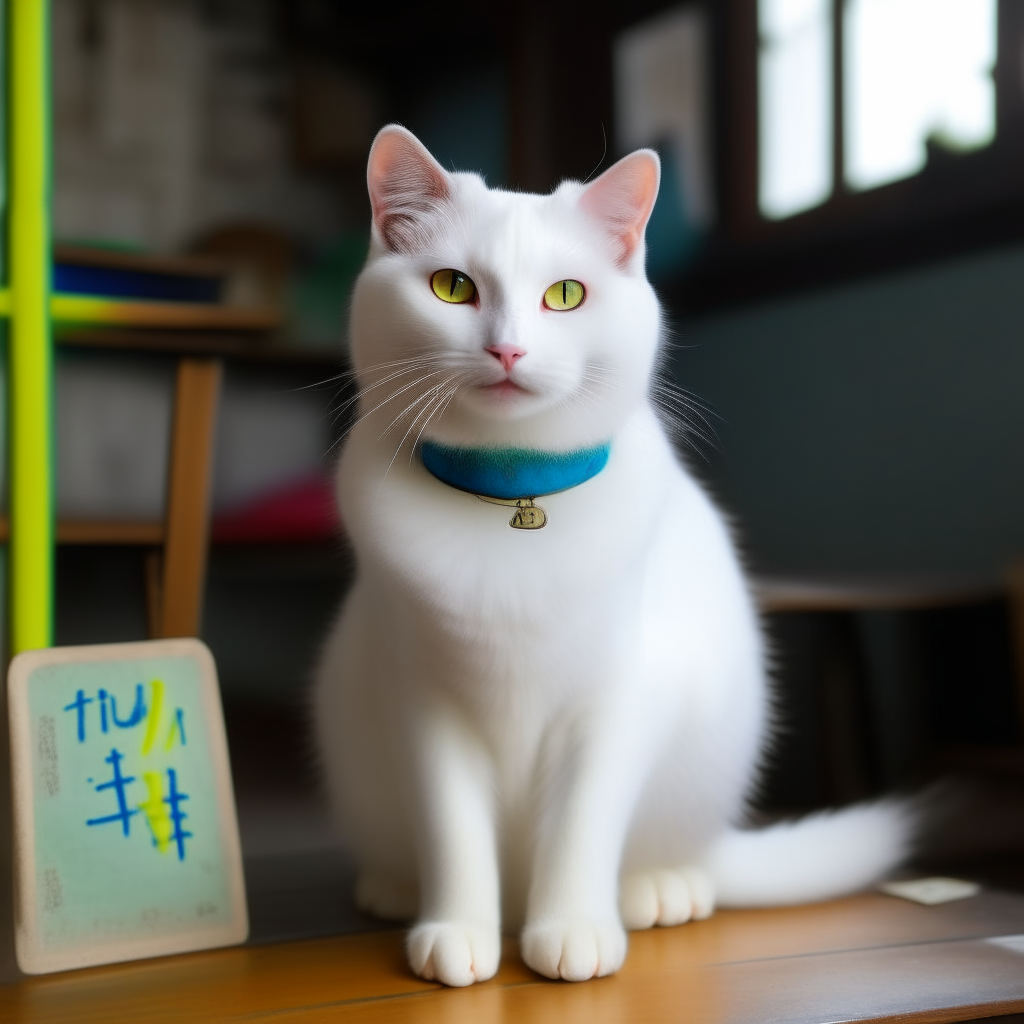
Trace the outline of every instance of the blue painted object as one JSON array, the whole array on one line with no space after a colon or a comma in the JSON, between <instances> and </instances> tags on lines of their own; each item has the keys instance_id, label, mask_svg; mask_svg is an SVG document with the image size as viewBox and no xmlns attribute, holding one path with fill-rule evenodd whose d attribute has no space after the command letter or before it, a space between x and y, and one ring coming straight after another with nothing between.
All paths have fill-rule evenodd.
<instances>
[{"instance_id":1,"label":"blue painted object","mask_svg":"<svg viewBox=\"0 0 1024 1024\"><path fill-rule=\"evenodd\" d=\"M58 292L97 295L114 298L197 303L215 303L220 300L222 281L217 277L103 266L95 266L56 262L53 273L53 289Z\"/></svg>"},{"instance_id":2,"label":"blue painted object","mask_svg":"<svg viewBox=\"0 0 1024 1024\"><path fill-rule=\"evenodd\" d=\"M599 473L607 463L610 451L610 441L595 447L564 453L558 453L519 448L476 448L447 446L428 441L421 445L421 459L426 469L439 480L455 488L485 497L505 499L533 498L566 490L583 483Z\"/></svg>"}]
</instances>

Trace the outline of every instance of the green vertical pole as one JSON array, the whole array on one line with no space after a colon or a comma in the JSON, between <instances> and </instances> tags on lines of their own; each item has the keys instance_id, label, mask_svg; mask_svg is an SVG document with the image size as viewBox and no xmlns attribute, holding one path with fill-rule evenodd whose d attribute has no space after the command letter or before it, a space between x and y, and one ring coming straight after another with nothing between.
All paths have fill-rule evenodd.
<instances>
[{"instance_id":1,"label":"green vertical pole","mask_svg":"<svg viewBox=\"0 0 1024 1024\"><path fill-rule=\"evenodd\" d=\"M7 58L9 90L9 282L11 298L11 323L9 348L10 654L51 645L53 631L54 545L52 373L52 349L49 310L50 284L50 203L49 0L8 0Z\"/></svg>"}]
</instances>

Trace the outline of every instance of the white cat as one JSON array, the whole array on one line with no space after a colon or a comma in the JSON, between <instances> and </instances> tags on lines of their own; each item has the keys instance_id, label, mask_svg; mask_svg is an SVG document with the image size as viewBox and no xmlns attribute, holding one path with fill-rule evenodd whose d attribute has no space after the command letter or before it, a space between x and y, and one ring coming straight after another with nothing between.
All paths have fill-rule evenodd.
<instances>
[{"instance_id":1,"label":"white cat","mask_svg":"<svg viewBox=\"0 0 1024 1024\"><path fill-rule=\"evenodd\" d=\"M659 157L646 149L625 157L589 185L568 181L548 196L489 190L476 174L447 173L408 130L392 125L379 132L367 171L373 219L372 246L351 303L351 357L361 390L358 421L344 446L336 482L342 516L357 557L357 578L326 646L315 690L315 728L331 801L358 861L357 901L375 915L417 919L406 944L411 967L422 977L460 986L488 978L498 969L501 929L520 928L524 962L547 977L581 980L617 971L626 956L626 931L708 917L717 904L760 905L818 899L864 887L901 860L911 825L897 804L866 806L755 832L737 831L766 736L769 700L759 617L722 516L676 456L649 396L663 328L658 302L644 274L644 230L659 188Z\"/></svg>"}]
</instances>

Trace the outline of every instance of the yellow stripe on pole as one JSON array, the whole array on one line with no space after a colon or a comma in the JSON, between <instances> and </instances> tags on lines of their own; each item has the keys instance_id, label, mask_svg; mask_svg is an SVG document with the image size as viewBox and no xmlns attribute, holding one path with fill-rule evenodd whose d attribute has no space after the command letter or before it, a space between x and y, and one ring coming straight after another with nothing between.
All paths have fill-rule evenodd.
<instances>
[{"instance_id":1,"label":"yellow stripe on pole","mask_svg":"<svg viewBox=\"0 0 1024 1024\"><path fill-rule=\"evenodd\" d=\"M9 347L10 555L10 654L52 644L54 552L52 384L52 353L49 313L50 271L50 216L49 7L48 0L8 0L7 54L9 73L9 257L11 330Z\"/></svg>"}]
</instances>

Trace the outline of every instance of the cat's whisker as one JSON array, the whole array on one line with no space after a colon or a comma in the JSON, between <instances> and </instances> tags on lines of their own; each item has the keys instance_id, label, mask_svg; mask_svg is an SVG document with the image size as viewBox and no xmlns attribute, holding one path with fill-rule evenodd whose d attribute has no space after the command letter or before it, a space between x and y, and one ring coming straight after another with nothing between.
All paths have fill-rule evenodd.
<instances>
[{"instance_id":1,"label":"cat's whisker","mask_svg":"<svg viewBox=\"0 0 1024 1024\"><path fill-rule=\"evenodd\" d=\"M358 425L405 392L433 376L443 371L437 370L422 376L418 380L406 385L394 392L358 418L328 447L327 455L344 440Z\"/></svg>"},{"instance_id":2,"label":"cat's whisker","mask_svg":"<svg viewBox=\"0 0 1024 1024\"><path fill-rule=\"evenodd\" d=\"M581 380L596 386L622 392L624 385L620 375L610 368L599 365L591 364L585 366L581 374Z\"/></svg>"},{"instance_id":3,"label":"cat's whisker","mask_svg":"<svg viewBox=\"0 0 1024 1024\"><path fill-rule=\"evenodd\" d=\"M599 396L605 388L605 382L594 378L583 377L578 386L579 393L586 393L593 396Z\"/></svg>"},{"instance_id":4,"label":"cat's whisker","mask_svg":"<svg viewBox=\"0 0 1024 1024\"><path fill-rule=\"evenodd\" d=\"M705 445L716 451L720 444L716 427L711 418L722 419L718 414L690 391L671 381L657 377L651 384L651 395L656 405L670 422L676 437L706 459L706 454L691 440L694 435Z\"/></svg>"},{"instance_id":5,"label":"cat's whisker","mask_svg":"<svg viewBox=\"0 0 1024 1024\"><path fill-rule=\"evenodd\" d=\"M456 382L438 396L433 409L422 423L416 437L410 449L409 460L411 464L423 434L426 428L435 415L443 415L460 385Z\"/></svg>"},{"instance_id":6,"label":"cat's whisker","mask_svg":"<svg viewBox=\"0 0 1024 1024\"><path fill-rule=\"evenodd\" d=\"M721 442L717 432L713 430L704 430L682 415L677 414L673 422L677 432L698 437L703 442L716 449Z\"/></svg>"},{"instance_id":7,"label":"cat's whisker","mask_svg":"<svg viewBox=\"0 0 1024 1024\"><path fill-rule=\"evenodd\" d=\"M411 432L415 428L416 424L425 411L429 410L432 404L429 400L424 408L419 411L406 431L398 445L381 479L380 487L382 488L387 476L395 462ZM421 395L421 401L425 398L430 398L432 392L438 388L450 383L454 378L450 378L438 385L436 385L422 397ZM380 492L378 489L378 497Z\"/></svg>"},{"instance_id":8,"label":"cat's whisker","mask_svg":"<svg viewBox=\"0 0 1024 1024\"><path fill-rule=\"evenodd\" d=\"M429 375L422 377L415 381L400 388L378 403L356 420L349 429L349 432L362 422L393 401L411 388L423 382Z\"/></svg>"},{"instance_id":9,"label":"cat's whisker","mask_svg":"<svg viewBox=\"0 0 1024 1024\"><path fill-rule=\"evenodd\" d=\"M673 418L664 410L660 410L662 415L663 427L667 434L679 444L684 446L695 454L703 461L709 462L709 451L717 451L721 445L717 438L708 436L692 425L677 417Z\"/></svg>"},{"instance_id":10,"label":"cat's whisker","mask_svg":"<svg viewBox=\"0 0 1024 1024\"><path fill-rule=\"evenodd\" d=\"M436 359L419 357L414 360L398 360L391 363L380 364L371 368L371 371L382 369L391 370L400 364L408 364L401 369L393 370L378 380L359 389L355 395L351 396L339 405L330 410L333 415L332 425L353 405L360 401L373 390L416 370L423 369L436 363Z\"/></svg>"},{"instance_id":11,"label":"cat's whisker","mask_svg":"<svg viewBox=\"0 0 1024 1024\"><path fill-rule=\"evenodd\" d=\"M333 417L332 423L336 423L341 416L354 405L358 403L372 391L379 387L403 376L409 372L413 372L412 367L410 369L389 375L374 383L363 388L344 402L339 406L331 410Z\"/></svg>"},{"instance_id":12,"label":"cat's whisker","mask_svg":"<svg viewBox=\"0 0 1024 1024\"><path fill-rule=\"evenodd\" d=\"M355 404L361 402L372 391L386 384L402 378L413 372L429 369L429 371L410 383L394 391L386 398L358 418L334 441L328 450L328 454L342 442L360 422L372 415L409 389L438 374L456 368L450 365L451 360L433 354L425 356L420 356L380 363L363 371L364 376L375 371L388 371L382 378L367 385L333 410L332 427ZM408 412L407 408L396 418L399 419Z\"/></svg>"},{"instance_id":13,"label":"cat's whisker","mask_svg":"<svg viewBox=\"0 0 1024 1024\"><path fill-rule=\"evenodd\" d=\"M439 390L441 390L450 382L451 378L447 379L431 386L413 402L409 403L403 411L396 416L377 439L381 440L389 434L396 425L416 407L425 403L427 408L436 396ZM416 415L417 420L422 413L423 408Z\"/></svg>"},{"instance_id":14,"label":"cat's whisker","mask_svg":"<svg viewBox=\"0 0 1024 1024\"><path fill-rule=\"evenodd\" d=\"M391 421L385 429L378 436L378 441L384 440L399 423L414 410L425 403L429 406L429 401L432 396L432 391L427 391L419 396L410 403L396 416Z\"/></svg>"},{"instance_id":15,"label":"cat's whisker","mask_svg":"<svg viewBox=\"0 0 1024 1024\"><path fill-rule=\"evenodd\" d=\"M390 370L394 368L434 360L435 356L425 355L383 362L358 371L354 368L347 368L332 376L310 384L296 387L293 391L313 390L331 385L341 381L345 382L359 378L360 374L364 376L383 370Z\"/></svg>"},{"instance_id":16,"label":"cat's whisker","mask_svg":"<svg viewBox=\"0 0 1024 1024\"><path fill-rule=\"evenodd\" d=\"M722 419L717 412L697 395L690 391L670 381L657 379L651 383L653 391L669 396L695 410L699 410L718 419Z\"/></svg>"},{"instance_id":17,"label":"cat's whisker","mask_svg":"<svg viewBox=\"0 0 1024 1024\"><path fill-rule=\"evenodd\" d=\"M575 414L575 410L572 407L574 402L578 400L592 408L598 404L601 396L589 389L584 387L579 387L576 391L562 399L562 404Z\"/></svg>"},{"instance_id":18,"label":"cat's whisker","mask_svg":"<svg viewBox=\"0 0 1024 1024\"><path fill-rule=\"evenodd\" d=\"M683 386L674 380L669 380L663 376L658 378L658 382L669 386L679 392L687 395L701 404L705 404L699 393Z\"/></svg>"},{"instance_id":19,"label":"cat's whisker","mask_svg":"<svg viewBox=\"0 0 1024 1024\"><path fill-rule=\"evenodd\" d=\"M663 399L655 402L662 411L685 425L687 429L697 431L706 435L707 439L718 444L718 435L715 426L704 416L698 411L684 405L674 404ZM698 426L698 422L703 426Z\"/></svg>"},{"instance_id":20,"label":"cat's whisker","mask_svg":"<svg viewBox=\"0 0 1024 1024\"><path fill-rule=\"evenodd\" d=\"M347 381L355 378L355 371L351 369L346 369L330 377L305 385L296 386L291 390L296 391L315 390L327 387L341 381Z\"/></svg>"},{"instance_id":21,"label":"cat's whisker","mask_svg":"<svg viewBox=\"0 0 1024 1024\"><path fill-rule=\"evenodd\" d=\"M411 402L400 412L395 416L384 430L379 436L378 441L387 436L391 431L410 411L430 397L431 395L440 385L434 383L426 391L422 393ZM416 384L424 383L431 377L444 371L435 371L419 379Z\"/></svg>"},{"instance_id":22,"label":"cat's whisker","mask_svg":"<svg viewBox=\"0 0 1024 1024\"><path fill-rule=\"evenodd\" d=\"M716 418L721 419L718 413L697 394L665 378L657 378L652 381L651 390L670 396L686 404L691 408L698 409Z\"/></svg>"},{"instance_id":23,"label":"cat's whisker","mask_svg":"<svg viewBox=\"0 0 1024 1024\"><path fill-rule=\"evenodd\" d=\"M720 444L717 434L710 434L706 433L692 423L687 421L681 416L672 421L673 433L678 439L690 445L695 451L699 448L693 440L694 437L698 438L702 444L713 450L717 450Z\"/></svg>"}]
</instances>

